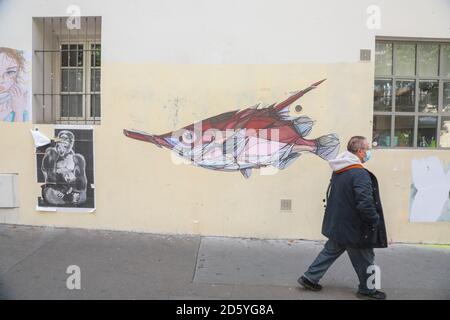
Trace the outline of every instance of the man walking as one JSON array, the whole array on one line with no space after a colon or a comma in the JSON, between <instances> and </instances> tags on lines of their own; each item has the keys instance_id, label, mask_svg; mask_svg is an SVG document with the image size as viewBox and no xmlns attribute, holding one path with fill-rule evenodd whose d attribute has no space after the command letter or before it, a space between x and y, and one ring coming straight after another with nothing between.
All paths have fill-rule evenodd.
<instances>
[{"instance_id":1,"label":"man walking","mask_svg":"<svg viewBox=\"0 0 450 320\"><path fill-rule=\"evenodd\" d=\"M305 273L298 280L299 284L306 289L318 291L323 287L318 282L337 258L346 250L359 279L359 285L357 296L361 298L382 300L386 299L386 293L376 290L367 280L371 274L369 266L374 265L374 253L373 248L387 248L386 230L379 192L377 178L361 165L370 159L371 153L367 139L361 136L354 136L348 142L347 151L341 154L336 159L328 161L333 171L329 188L327 192L327 203L321 233L329 239L325 244L323 249Z\"/></svg>"}]
</instances>

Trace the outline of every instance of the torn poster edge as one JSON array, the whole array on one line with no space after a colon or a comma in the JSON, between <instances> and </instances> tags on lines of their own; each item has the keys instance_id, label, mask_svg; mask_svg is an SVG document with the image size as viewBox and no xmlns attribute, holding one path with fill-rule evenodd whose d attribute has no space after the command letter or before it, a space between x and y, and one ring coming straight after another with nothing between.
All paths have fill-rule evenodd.
<instances>
[{"instance_id":1,"label":"torn poster edge","mask_svg":"<svg viewBox=\"0 0 450 320\"><path fill-rule=\"evenodd\" d=\"M85 129L86 130L92 130L95 128L91 125L82 125L64 124L56 124L55 126L54 124L54 129L66 129L81 130Z\"/></svg>"},{"instance_id":2,"label":"torn poster edge","mask_svg":"<svg viewBox=\"0 0 450 320\"><path fill-rule=\"evenodd\" d=\"M36 207L36 211L47 212L61 212L86 213L92 213L96 211L96 208L81 208L61 207L42 207L37 205Z\"/></svg>"},{"instance_id":3,"label":"torn poster edge","mask_svg":"<svg viewBox=\"0 0 450 320\"><path fill-rule=\"evenodd\" d=\"M35 147L36 149L43 146L51 144L51 139L47 137L47 136L38 130L36 130L30 129L34 142Z\"/></svg>"}]
</instances>

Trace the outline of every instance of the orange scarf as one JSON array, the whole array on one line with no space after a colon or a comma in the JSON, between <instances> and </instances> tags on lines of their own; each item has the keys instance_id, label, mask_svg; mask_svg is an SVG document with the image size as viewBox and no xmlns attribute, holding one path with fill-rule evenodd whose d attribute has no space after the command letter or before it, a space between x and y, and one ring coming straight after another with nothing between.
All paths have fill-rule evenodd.
<instances>
[{"instance_id":1,"label":"orange scarf","mask_svg":"<svg viewBox=\"0 0 450 320\"><path fill-rule=\"evenodd\" d=\"M351 165L336 171L334 172L337 174L347 171L354 168L365 168L360 164L353 164L355 165Z\"/></svg>"}]
</instances>

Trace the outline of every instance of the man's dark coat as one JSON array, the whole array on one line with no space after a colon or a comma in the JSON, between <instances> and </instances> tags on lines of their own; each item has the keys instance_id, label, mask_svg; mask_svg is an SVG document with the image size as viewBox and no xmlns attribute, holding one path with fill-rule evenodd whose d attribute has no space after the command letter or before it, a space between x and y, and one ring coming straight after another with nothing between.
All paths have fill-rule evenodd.
<instances>
[{"instance_id":1,"label":"man's dark coat","mask_svg":"<svg viewBox=\"0 0 450 320\"><path fill-rule=\"evenodd\" d=\"M387 238L384 218L377 179L371 172L359 165L353 165L338 171L333 172L329 189L327 193L327 203L322 228L322 234L341 245L350 247L363 248L383 248L387 247Z\"/></svg>"}]
</instances>

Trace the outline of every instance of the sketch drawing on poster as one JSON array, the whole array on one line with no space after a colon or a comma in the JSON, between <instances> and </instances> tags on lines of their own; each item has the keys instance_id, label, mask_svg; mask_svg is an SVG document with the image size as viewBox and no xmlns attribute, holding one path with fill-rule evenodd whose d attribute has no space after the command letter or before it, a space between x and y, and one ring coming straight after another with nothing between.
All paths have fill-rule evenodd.
<instances>
[{"instance_id":1,"label":"sketch drawing on poster","mask_svg":"<svg viewBox=\"0 0 450 320\"><path fill-rule=\"evenodd\" d=\"M30 120L31 110L31 92L30 69L30 59L29 55L23 51L4 47L0 47L0 121L9 122L21 122Z\"/></svg>"},{"instance_id":2,"label":"sketch drawing on poster","mask_svg":"<svg viewBox=\"0 0 450 320\"><path fill-rule=\"evenodd\" d=\"M314 83L305 89L296 92L282 102L268 106L257 105L241 110L226 112L184 127L178 130L160 135L156 135L134 130L123 129L126 137L147 142L169 149L193 165L208 169L229 172L240 172L246 178L250 177L253 169L269 167L277 169L285 169L291 164L304 152L310 152L326 160L335 158L339 150L339 140L336 134L332 133L324 135L314 139L306 139L312 128L314 121L306 115L298 116L290 116L289 111L290 106L308 92L314 89L326 79ZM302 110L301 106L297 104L296 109Z\"/></svg>"},{"instance_id":3,"label":"sketch drawing on poster","mask_svg":"<svg viewBox=\"0 0 450 320\"><path fill-rule=\"evenodd\" d=\"M41 194L38 198L38 210L42 210L46 211L52 207L54 212L58 208L73 208L80 209L75 211L93 211L95 202L94 195L93 152L93 141L92 129L85 129L61 128L55 130L55 140L50 144L37 148L37 164L38 182L43 183L41 186Z\"/></svg>"},{"instance_id":4,"label":"sketch drawing on poster","mask_svg":"<svg viewBox=\"0 0 450 320\"><path fill-rule=\"evenodd\" d=\"M411 167L412 169L412 179L410 205L410 222L427 222L450 221L450 163L445 170L439 158L435 156L431 156L423 159L412 159Z\"/></svg>"}]
</instances>

